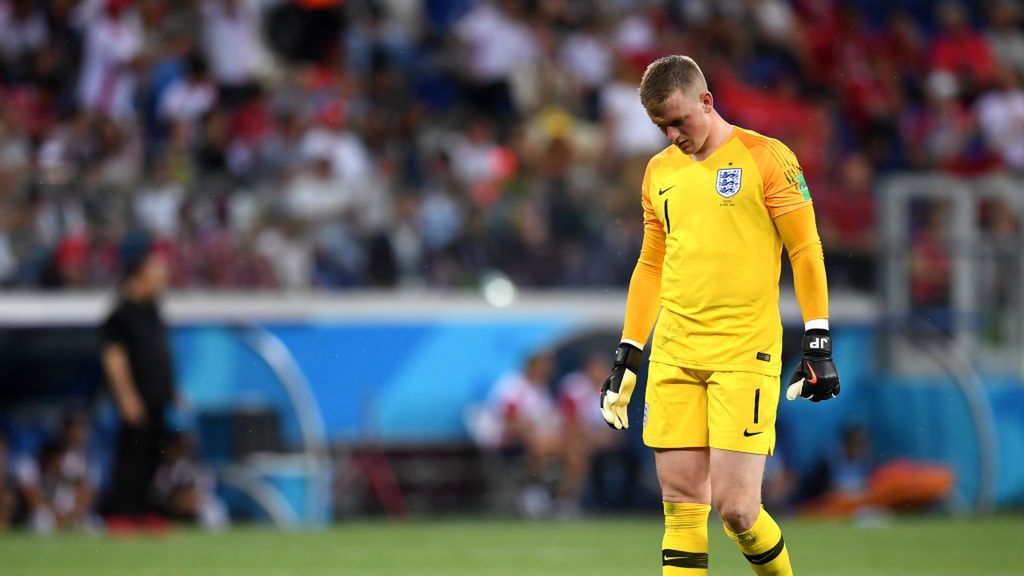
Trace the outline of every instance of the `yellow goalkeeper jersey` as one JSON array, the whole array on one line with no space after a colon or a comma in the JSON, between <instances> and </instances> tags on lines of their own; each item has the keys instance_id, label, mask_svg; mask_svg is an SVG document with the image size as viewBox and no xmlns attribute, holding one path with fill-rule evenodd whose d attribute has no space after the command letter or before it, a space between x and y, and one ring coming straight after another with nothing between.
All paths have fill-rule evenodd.
<instances>
[{"instance_id":1,"label":"yellow goalkeeper jersey","mask_svg":"<svg viewBox=\"0 0 1024 576\"><path fill-rule=\"evenodd\" d=\"M661 311L655 331L651 360L696 369L744 371L780 375L782 328L778 309L782 240L773 219L809 204L810 195L796 156L780 141L735 126L728 140L703 161L695 161L672 145L650 160L641 186L645 225L644 251L641 256L662 255L661 262L650 263L661 267Z\"/></svg>"}]
</instances>

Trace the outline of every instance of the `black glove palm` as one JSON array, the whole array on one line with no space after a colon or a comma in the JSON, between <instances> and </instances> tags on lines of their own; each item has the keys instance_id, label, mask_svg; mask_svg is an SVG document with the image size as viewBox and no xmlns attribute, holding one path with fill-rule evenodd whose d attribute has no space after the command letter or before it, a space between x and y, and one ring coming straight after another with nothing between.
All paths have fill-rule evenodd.
<instances>
[{"instance_id":1,"label":"black glove palm","mask_svg":"<svg viewBox=\"0 0 1024 576\"><path fill-rule=\"evenodd\" d=\"M813 402L818 402L839 396L840 390L840 383L837 371L832 358L832 346L830 332L825 329L813 329L805 332L802 342L803 357L799 366L791 377L787 397L791 401L799 395Z\"/></svg>"}]
</instances>

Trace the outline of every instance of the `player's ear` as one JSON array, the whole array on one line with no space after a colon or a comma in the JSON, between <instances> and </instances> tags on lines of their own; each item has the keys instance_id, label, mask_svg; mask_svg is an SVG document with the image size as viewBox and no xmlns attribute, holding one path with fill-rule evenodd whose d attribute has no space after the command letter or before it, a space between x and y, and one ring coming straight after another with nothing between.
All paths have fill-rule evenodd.
<instances>
[{"instance_id":1,"label":"player's ear","mask_svg":"<svg viewBox=\"0 0 1024 576\"><path fill-rule=\"evenodd\" d=\"M713 109L713 95L708 91L704 91L700 96L700 98L703 110L706 114L710 114Z\"/></svg>"}]
</instances>

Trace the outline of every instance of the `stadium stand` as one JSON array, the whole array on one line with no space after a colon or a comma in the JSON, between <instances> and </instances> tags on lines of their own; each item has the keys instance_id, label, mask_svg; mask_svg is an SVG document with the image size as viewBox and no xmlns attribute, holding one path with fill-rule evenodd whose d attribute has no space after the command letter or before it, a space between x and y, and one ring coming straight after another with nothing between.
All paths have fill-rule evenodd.
<instances>
[{"instance_id":1,"label":"stadium stand","mask_svg":"<svg viewBox=\"0 0 1024 576\"><path fill-rule=\"evenodd\" d=\"M672 52L690 53L708 69L714 95L728 120L778 137L797 151L817 202L833 283L870 291L875 286L874 180L904 168L936 170L960 175L1024 170L1024 34L1019 3L1003 0L986 3L903 1L612 2L322 1L3 0L0 14L0 285L15 287L107 287L118 277L117 242L130 230L142 227L158 237L173 266L175 288L328 288L412 286L460 287L496 268L507 272L517 284L536 287L624 286L641 236L637 184L646 157L664 144L631 94L639 73L655 56Z\"/></svg>"}]
</instances>

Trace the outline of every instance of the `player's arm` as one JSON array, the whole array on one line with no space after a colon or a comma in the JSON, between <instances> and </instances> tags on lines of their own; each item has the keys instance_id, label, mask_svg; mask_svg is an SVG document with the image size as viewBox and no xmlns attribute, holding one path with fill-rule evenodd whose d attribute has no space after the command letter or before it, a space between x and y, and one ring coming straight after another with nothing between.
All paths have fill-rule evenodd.
<instances>
[{"instance_id":1,"label":"player's arm","mask_svg":"<svg viewBox=\"0 0 1024 576\"><path fill-rule=\"evenodd\" d=\"M117 343L108 343L104 348L102 354L102 365L112 389L115 401L124 420L130 424L139 425L146 419L145 409L132 378L128 356L123 346Z\"/></svg>"},{"instance_id":2,"label":"player's arm","mask_svg":"<svg viewBox=\"0 0 1024 576\"><path fill-rule=\"evenodd\" d=\"M800 365L791 378L787 396L791 400L799 395L816 402L837 396L840 390L839 379L832 358L832 344L828 322L828 298L822 246L817 230L810 193L801 168L793 152L779 141L768 141L757 155L762 175L765 203L790 257L794 276L795 291L805 324Z\"/></svg>"},{"instance_id":3,"label":"player's arm","mask_svg":"<svg viewBox=\"0 0 1024 576\"><path fill-rule=\"evenodd\" d=\"M642 357L642 350L657 319L660 307L662 265L665 252L665 231L652 206L648 190L649 174L645 174L642 186L642 203L644 214L644 239L640 255L629 284L624 325L621 341L616 351L613 370L602 386L600 398L602 413L607 423L617 429L628 428L627 408L636 380L636 376Z\"/></svg>"},{"instance_id":4,"label":"player's arm","mask_svg":"<svg viewBox=\"0 0 1024 576\"><path fill-rule=\"evenodd\" d=\"M800 366L792 376L787 396L791 401L799 395L816 402L837 396L840 391L839 379L831 354L832 350L828 319L828 293L822 245L818 234L812 205L809 203L775 218L775 223L789 255L793 274L796 295L805 324L805 333L802 340L802 358Z\"/></svg>"}]
</instances>

